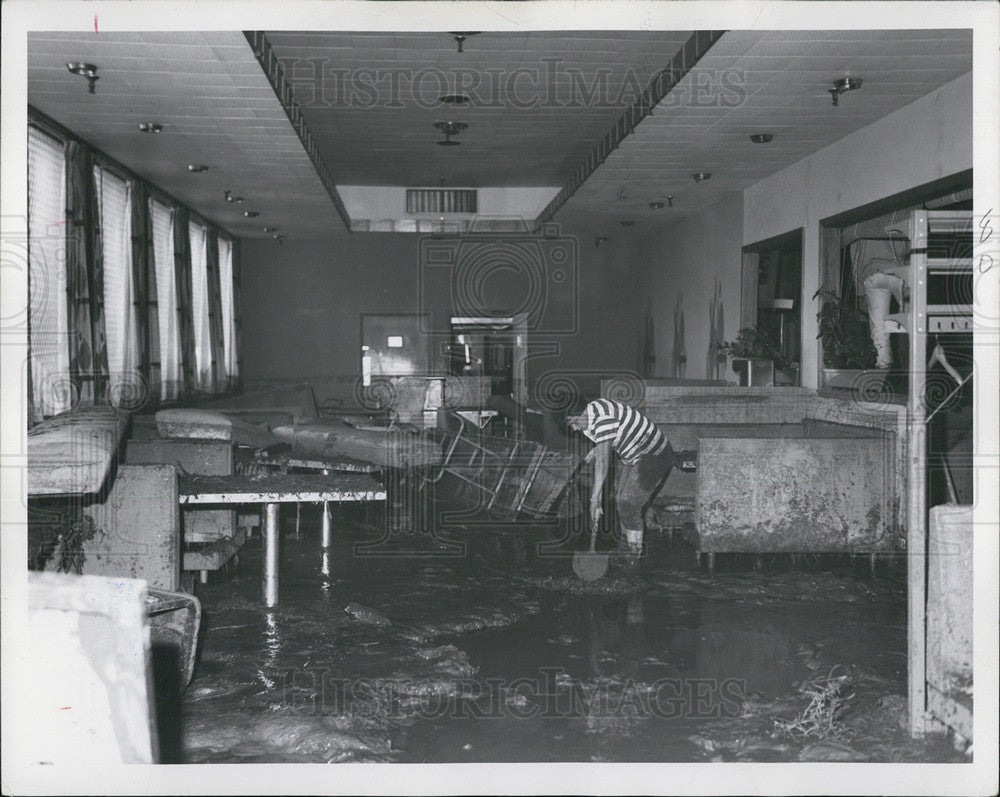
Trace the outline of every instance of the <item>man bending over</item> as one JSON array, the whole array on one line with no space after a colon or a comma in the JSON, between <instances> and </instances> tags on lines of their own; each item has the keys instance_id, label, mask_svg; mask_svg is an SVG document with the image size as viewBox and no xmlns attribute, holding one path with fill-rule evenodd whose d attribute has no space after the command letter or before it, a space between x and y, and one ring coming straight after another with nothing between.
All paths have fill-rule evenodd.
<instances>
[{"instance_id":1,"label":"man bending over","mask_svg":"<svg viewBox=\"0 0 1000 797\"><path fill-rule=\"evenodd\" d=\"M608 474L612 451L621 459L623 466L616 479L615 494L621 532L630 555L640 555L642 548L646 512L670 474L674 463L674 453L670 444L652 421L630 406L608 399L597 399L588 403L583 414L567 418L569 425L582 433L595 444L585 460L594 462L595 474L590 503L591 522L595 524L602 515L601 494Z\"/></svg>"}]
</instances>

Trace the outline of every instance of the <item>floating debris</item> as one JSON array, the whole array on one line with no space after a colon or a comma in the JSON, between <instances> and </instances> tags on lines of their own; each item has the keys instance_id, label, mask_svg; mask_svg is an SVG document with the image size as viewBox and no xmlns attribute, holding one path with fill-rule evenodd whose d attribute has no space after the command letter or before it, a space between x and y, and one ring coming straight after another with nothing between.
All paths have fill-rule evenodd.
<instances>
[{"instance_id":1,"label":"floating debris","mask_svg":"<svg viewBox=\"0 0 1000 797\"><path fill-rule=\"evenodd\" d=\"M778 730L787 733L823 738L835 731L835 723L840 717L854 693L847 694L852 682L848 674L834 675L837 665L826 676L813 678L800 685L799 692L809 698L809 702L798 717L790 720L774 718L775 725Z\"/></svg>"},{"instance_id":2,"label":"floating debris","mask_svg":"<svg viewBox=\"0 0 1000 797\"><path fill-rule=\"evenodd\" d=\"M364 606L356 603L350 603L345 607L344 611L362 622L378 626L392 626L391 622L386 616Z\"/></svg>"}]
</instances>

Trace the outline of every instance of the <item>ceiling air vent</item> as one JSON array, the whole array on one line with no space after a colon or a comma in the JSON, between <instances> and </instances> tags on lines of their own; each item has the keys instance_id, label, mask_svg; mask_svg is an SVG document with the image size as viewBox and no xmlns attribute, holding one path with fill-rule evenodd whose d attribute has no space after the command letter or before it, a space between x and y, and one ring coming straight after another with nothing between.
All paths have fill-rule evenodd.
<instances>
[{"instance_id":1,"label":"ceiling air vent","mask_svg":"<svg viewBox=\"0 0 1000 797\"><path fill-rule=\"evenodd\" d=\"M406 189L406 211L411 214L428 213L440 214L445 213L478 213L478 192L474 189L438 189Z\"/></svg>"}]
</instances>

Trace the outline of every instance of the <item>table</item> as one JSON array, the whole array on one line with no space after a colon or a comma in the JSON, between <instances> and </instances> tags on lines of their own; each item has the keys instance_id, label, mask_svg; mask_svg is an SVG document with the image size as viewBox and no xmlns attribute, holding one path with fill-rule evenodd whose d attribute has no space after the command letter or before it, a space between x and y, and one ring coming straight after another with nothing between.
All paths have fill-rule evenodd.
<instances>
[{"instance_id":1,"label":"table","mask_svg":"<svg viewBox=\"0 0 1000 797\"><path fill-rule=\"evenodd\" d=\"M281 503L320 502L324 503L323 524L323 548L329 548L331 541L328 502L356 502L386 500L386 490L369 475L352 473L332 475L284 474L218 476L180 476L179 481L179 500L182 505L262 504L264 517L262 591L265 606L270 607L277 605L279 581L279 508Z\"/></svg>"}]
</instances>

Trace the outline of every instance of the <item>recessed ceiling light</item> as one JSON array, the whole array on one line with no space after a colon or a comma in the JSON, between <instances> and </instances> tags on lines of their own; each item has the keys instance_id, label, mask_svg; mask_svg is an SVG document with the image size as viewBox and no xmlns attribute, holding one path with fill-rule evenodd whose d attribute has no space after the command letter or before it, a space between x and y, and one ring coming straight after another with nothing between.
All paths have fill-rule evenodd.
<instances>
[{"instance_id":1,"label":"recessed ceiling light","mask_svg":"<svg viewBox=\"0 0 1000 797\"><path fill-rule=\"evenodd\" d=\"M245 211L244 216L248 218L254 218L258 216L259 216L259 212L255 211Z\"/></svg>"},{"instance_id":2,"label":"recessed ceiling light","mask_svg":"<svg viewBox=\"0 0 1000 797\"><path fill-rule=\"evenodd\" d=\"M148 133L161 133L164 127L160 124L152 122L139 123L138 127L141 132Z\"/></svg>"},{"instance_id":3,"label":"recessed ceiling light","mask_svg":"<svg viewBox=\"0 0 1000 797\"><path fill-rule=\"evenodd\" d=\"M750 140L754 143L759 144L772 142L773 138L773 134L769 133L758 133L750 136Z\"/></svg>"},{"instance_id":4,"label":"recessed ceiling light","mask_svg":"<svg viewBox=\"0 0 1000 797\"><path fill-rule=\"evenodd\" d=\"M88 81L90 94L94 94L96 81L100 79L97 75L98 66L89 63L79 62L66 62L67 69L73 74L85 77Z\"/></svg>"},{"instance_id":5,"label":"recessed ceiling light","mask_svg":"<svg viewBox=\"0 0 1000 797\"><path fill-rule=\"evenodd\" d=\"M695 182L700 182L708 180L712 177L711 173L705 172L698 172L691 174Z\"/></svg>"},{"instance_id":6,"label":"recessed ceiling light","mask_svg":"<svg viewBox=\"0 0 1000 797\"><path fill-rule=\"evenodd\" d=\"M209 171L209 166L202 164L189 164L188 167L189 172L194 173L203 173Z\"/></svg>"},{"instance_id":7,"label":"recessed ceiling light","mask_svg":"<svg viewBox=\"0 0 1000 797\"><path fill-rule=\"evenodd\" d=\"M439 98L439 102L440 102L452 105L463 105L471 102L471 98L468 94L462 93L460 94L450 94L444 95Z\"/></svg>"}]
</instances>

